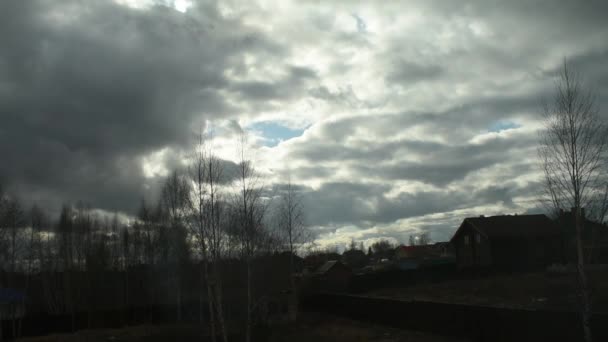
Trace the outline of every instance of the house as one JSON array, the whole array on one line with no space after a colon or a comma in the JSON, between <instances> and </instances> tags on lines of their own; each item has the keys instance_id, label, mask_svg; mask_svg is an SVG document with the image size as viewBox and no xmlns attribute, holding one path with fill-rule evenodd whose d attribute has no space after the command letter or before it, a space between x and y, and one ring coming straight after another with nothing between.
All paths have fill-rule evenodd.
<instances>
[{"instance_id":1,"label":"house","mask_svg":"<svg viewBox=\"0 0 608 342\"><path fill-rule=\"evenodd\" d=\"M586 216L585 209L581 207L581 216L583 224L583 233L582 235L585 261L589 263L608 263L608 226L594 221L590 219ZM577 258L576 247L576 233L574 209L568 212L561 209L555 221L560 228L563 236L563 243L566 262L576 262Z\"/></svg>"},{"instance_id":2,"label":"house","mask_svg":"<svg viewBox=\"0 0 608 342\"><path fill-rule=\"evenodd\" d=\"M540 268L552 263L563 261L563 244L561 232L557 224L546 216L542 215L507 215L487 217L482 216L465 218L460 226L453 236L450 241L454 248L456 255L458 268L483 267L491 267L495 269L507 269L511 270Z\"/></svg>"},{"instance_id":3,"label":"house","mask_svg":"<svg viewBox=\"0 0 608 342\"><path fill-rule=\"evenodd\" d=\"M438 243L425 245L399 246L395 248L395 263L398 269L403 270L409 270L432 266L454 263L453 255L449 246L449 243L440 242Z\"/></svg>"},{"instance_id":4,"label":"house","mask_svg":"<svg viewBox=\"0 0 608 342\"><path fill-rule=\"evenodd\" d=\"M366 254L361 250L355 249L351 249L343 252L341 257L341 261L348 265L352 269L360 269L364 267L368 262L368 258Z\"/></svg>"},{"instance_id":5,"label":"house","mask_svg":"<svg viewBox=\"0 0 608 342\"><path fill-rule=\"evenodd\" d=\"M343 292L347 291L350 285L350 281L352 276L352 269L338 260L331 260L333 261L328 261L318 268L315 274L316 282L316 291Z\"/></svg>"}]
</instances>

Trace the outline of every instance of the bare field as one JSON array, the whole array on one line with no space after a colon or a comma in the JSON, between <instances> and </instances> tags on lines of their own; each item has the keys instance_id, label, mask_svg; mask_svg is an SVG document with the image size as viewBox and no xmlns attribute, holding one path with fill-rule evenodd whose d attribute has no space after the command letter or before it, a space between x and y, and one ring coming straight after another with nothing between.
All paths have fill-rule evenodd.
<instances>
[{"instance_id":1,"label":"bare field","mask_svg":"<svg viewBox=\"0 0 608 342\"><path fill-rule=\"evenodd\" d=\"M576 310L578 305L577 280L575 273L554 273L541 272L507 275L499 275L462 280L452 280L439 283L422 283L406 287L377 289L370 292L366 295L412 300L431 301L460 304L468 304L520 308L552 309L561 310ZM595 270L589 273L595 311L608 311L608 270Z\"/></svg>"}]
</instances>

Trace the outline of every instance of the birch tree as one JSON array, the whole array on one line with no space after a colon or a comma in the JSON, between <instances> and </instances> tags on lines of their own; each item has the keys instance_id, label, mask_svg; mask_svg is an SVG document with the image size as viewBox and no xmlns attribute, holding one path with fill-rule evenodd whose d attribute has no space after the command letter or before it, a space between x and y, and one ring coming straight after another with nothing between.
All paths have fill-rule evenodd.
<instances>
[{"instance_id":1,"label":"birch tree","mask_svg":"<svg viewBox=\"0 0 608 342\"><path fill-rule=\"evenodd\" d=\"M576 245L577 269L580 297L580 311L585 341L590 342L592 338L590 323L591 313L591 294L584 265L585 261L583 240L584 222L581 212L583 208L602 207L598 202L606 201L606 151L607 125L601 119L592 94L584 88L577 74L573 72L567 62L564 62L559 78L556 82L554 98L543 109L545 128L541 136L539 154L544 174L544 183L545 199L556 212L570 208L574 210L574 222Z\"/></svg>"},{"instance_id":2,"label":"birch tree","mask_svg":"<svg viewBox=\"0 0 608 342\"><path fill-rule=\"evenodd\" d=\"M247 153L246 138L244 132L240 137L238 148L238 171L236 183L237 191L233 205L236 216L234 224L236 231L236 235L240 245L240 254L246 265L246 319L245 334L246 342L251 342L251 333L254 322L254 312L256 305L254 300L253 285L253 260L258 253L262 251L268 240L268 234L264 222L267 207L262 198L262 187L260 183L260 178L252 164L250 157Z\"/></svg>"},{"instance_id":3,"label":"birch tree","mask_svg":"<svg viewBox=\"0 0 608 342\"><path fill-rule=\"evenodd\" d=\"M190 207L189 200L190 187L187 181L178 171L174 171L166 179L161 192L161 200L169 228L167 232L168 244L168 255L170 262L175 267L173 276L176 304L177 305L176 312L177 320L181 322L181 306L182 302L181 295L181 267L183 263L189 259L189 248L185 223L188 208Z\"/></svg>"},{"instance_id":4,"label":"birch tree","mask_svg":"<svg viewBox=\"0 0 608 342\"><path fill-rule=\"evenodd\" d=\"M287 249L289 253L289 263L290 289L293 299L296 303L296 309L293 313L294 320L297 313L297 286L295 280L295 271L294 259L296 255L296 250L304 244L312 240L311 232L305 224L304 217L304 210L301 198L291 180L291 176L289 173L288 181L280 198L280 202L278 206L278 226L280 235L285 243Z\"/></svg>"},{"instance_id":5,"label":"birch tree","mask_svg":"<svg viewBox=\"0 0 608 342\"><path fill-rule=\"evenodd\" d=\"M220 161L214 154L210 144L206 143L204 134L202 131L198 138L198 143L195 148L190 169L190 173L194 186L194 194L192 203L192 213L193 221L191 229L197 244L198 250L202 259L203 273L207 294L210 331L212 342L217 340L216 323L223 341L227 341L223 304L220 265L222 252L224 233L222 229L222 195L220 187L223 176L223 169Z\"/></svg>"}]
</instances>

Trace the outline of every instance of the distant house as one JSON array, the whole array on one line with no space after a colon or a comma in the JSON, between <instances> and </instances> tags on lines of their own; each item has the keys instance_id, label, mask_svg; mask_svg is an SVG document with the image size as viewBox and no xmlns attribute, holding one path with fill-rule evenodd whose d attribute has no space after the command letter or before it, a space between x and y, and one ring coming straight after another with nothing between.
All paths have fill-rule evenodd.
<instances>
[{"instance_id":1,"label":"distant house","mask_svg":"<svg viewBox=\"0 0 608 342\"><path fill-rule=\"evenodd\" d=\"M582 237L585 257L585 261L589 263L608 263L608 226L594 221L585 216L585 209L581 207L581 213L583 225L583 232ZM577 261L576 246L576 240L575 217L573 209L569 212L561 210L555 221L560 228L563 236L563 243L566 261L573 262Z\"/></svg>"},{"instance_id":2,"label":"distant house","mask_svg":"<svg viewBox=\"0 0 608 342\"><path fill-rule=\"evenodd\" d=\"M403 270L408 270L445 264L454 263L453 255L450 248L449 243L438 243L425 245L401 246L396 247L395 252L395 263L398 269Z\"/></svg>"},{"instance_id":3,"label":"distant house","mask_svg":"<svg viewBox=\"0 0 608 342\"><path fill-rule=\"evenodd\" d=\"M341 261L348 265L352 269L360 269L364 267L368 262L368 258L366 254L362 251L357 249L351 249L343 252L341 257Z\"/></svg>"},{"instance_id":4,"label":"distant house","mask_svg":"<svg viewBox=\"0 0 608 342\"><path fill-rule=\"evenodd\" d=\"M454 247L459 268L480 267L490 267L498 269L529 269L542 267L555 262L563 262L563 242L561 233L557 224L544 215L504 215L500 216L484 217L485 216L465 218L460 226L450 241Z\"/></svg>"},{"instance_id":5,"label":"distant house","mask_svg":"<svg viewBox=\"0 0 608 342\"><path fill-rule=\"evenodd\" d=\"M316 283L316 288L318 291L341 292L347 291L349 287L352 274L351 268L336 259L331 261L328 261L318 268L315 273Z\"/></svg>"}]
</instances>

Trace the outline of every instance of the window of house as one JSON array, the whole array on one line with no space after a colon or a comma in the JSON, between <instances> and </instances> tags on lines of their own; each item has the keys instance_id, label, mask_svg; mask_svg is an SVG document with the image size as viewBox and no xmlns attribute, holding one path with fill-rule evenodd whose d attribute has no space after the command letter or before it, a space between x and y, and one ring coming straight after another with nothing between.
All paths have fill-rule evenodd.
<instances>
[{"instance_id":1,"label":"window of house","mask_svg":"<svg viewBox=\"0 0 608 342\"><path fill-rule=\"evenodd\" d=\"M464 237L464 243L465 245L469 245L469 237L470 236L466 235Z\"/></svg>"},{"instance_id":2,"label":"window of house","mask_svg":"<svg viewBox=\"0 0 608 342\"><path fill-rule=\"evenodd\" d=\"M481 243L481 237L479 233L476 233L475 236L476 243L479 244Z\"/></svg>"}]
</instances>

